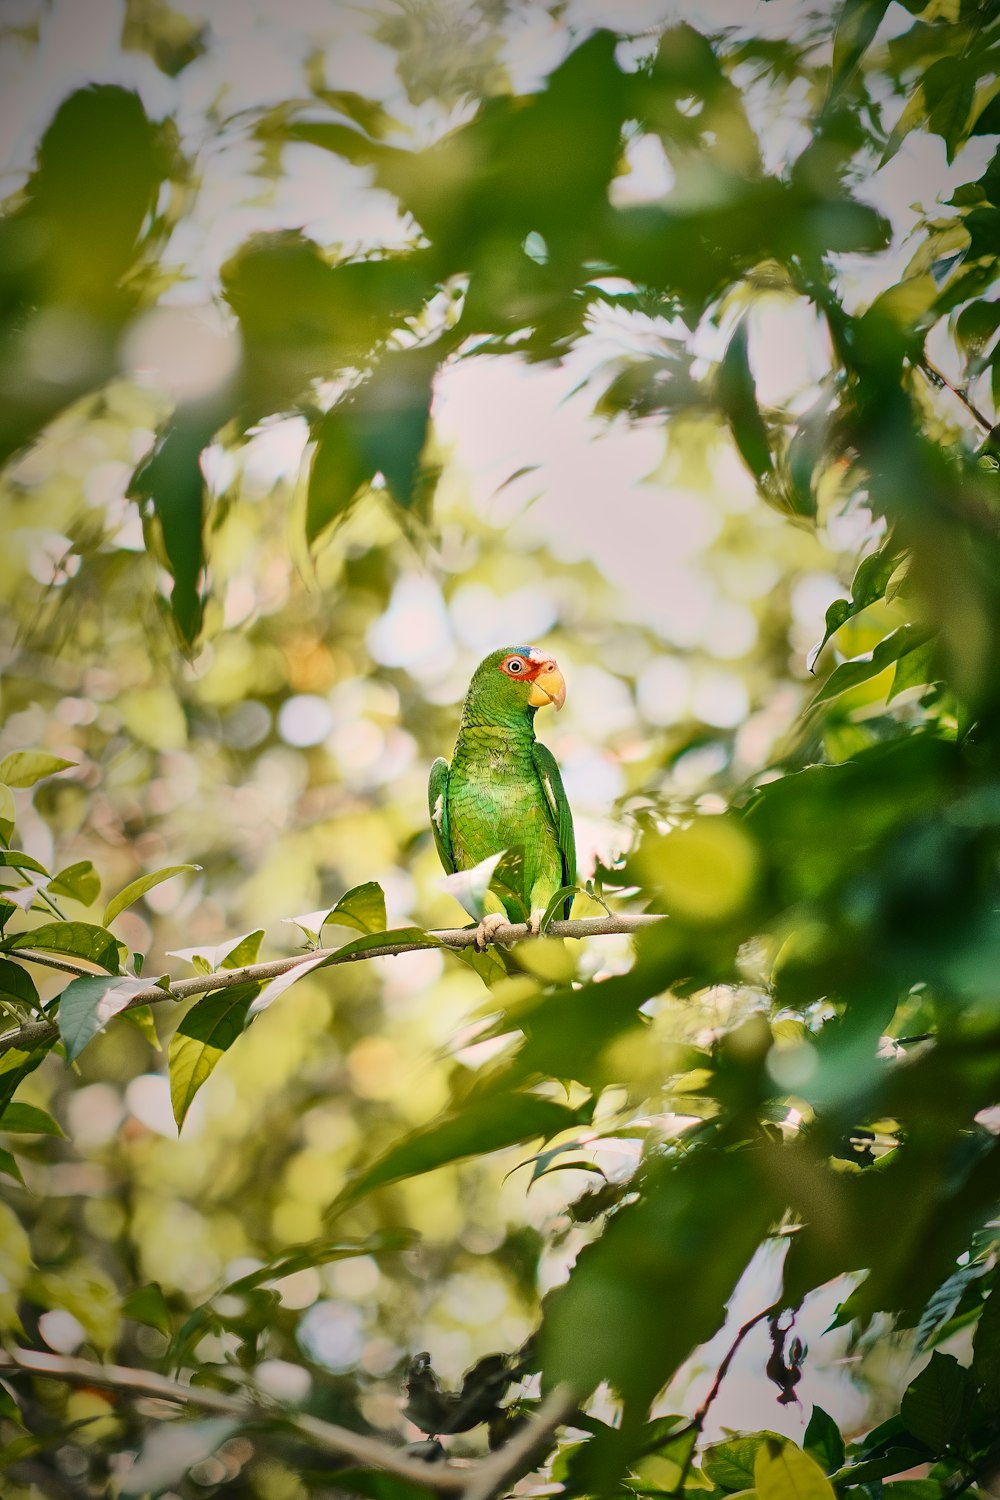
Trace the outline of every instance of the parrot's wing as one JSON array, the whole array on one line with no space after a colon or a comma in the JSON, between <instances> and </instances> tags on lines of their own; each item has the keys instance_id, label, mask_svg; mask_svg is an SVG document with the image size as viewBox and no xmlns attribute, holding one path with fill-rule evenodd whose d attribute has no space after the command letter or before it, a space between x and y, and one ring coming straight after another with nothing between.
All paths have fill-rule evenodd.
<instances>
[{"instance_id":1,"label":"parrot's wing","mask_svg":"<svg viewBox=\"0 0 1000 1500\"><path fill-rule=\"evenodd\" d=\"M557 837L562 860L563 884L568 887L576 883L576 853L572 814L564 789L558 765L550 750L538 741L534 741L532 747L532 758ZM564 916L568 919L572 901L570 896L564 904Z\"/></svg>"},{"instance_id":2,"label":"parrot's wing","mask_svg":"<svg viewBox=\"0 0 1000 1500\"><path fill-rule=\"evenodd\" d=\"M437 850L442 865L447 873L452 874L456 869L451 844L448 815L449 764L443 757L438 757L431 766L428 787L428 800L431 823Z\"/></svg>"}]
</instances>

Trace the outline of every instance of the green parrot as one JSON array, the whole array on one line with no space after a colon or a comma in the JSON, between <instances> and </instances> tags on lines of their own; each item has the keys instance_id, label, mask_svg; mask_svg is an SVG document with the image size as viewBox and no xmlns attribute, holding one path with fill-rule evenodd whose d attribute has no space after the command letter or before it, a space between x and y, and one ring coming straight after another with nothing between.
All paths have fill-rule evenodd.
<instances>
[{"instance_id":1,"label":"green parrot","mask_svg":"<svg viewBox=\"0 0 1000 1500\"><path fill-rule=\"evenodd\" d=\"M561 709L565 699L565 681L554 659L535 647L506 647L493 652L476 668L467 693L451 766L442 756L432 764L428 789L430 814L438 854L447 873L471 868L491 856L510 849L524 857L505 872L507 887L486 892L485 913L477 930L477 947L485 948L503 923L526 921L536 934L550 900L561 888L576 883L576 857L572 816L556 761L550 751L535 739L533 722L537 708L550 704ZM568 917L572 895L563 903L563 914Z\"/></svg>"}]
</instances>

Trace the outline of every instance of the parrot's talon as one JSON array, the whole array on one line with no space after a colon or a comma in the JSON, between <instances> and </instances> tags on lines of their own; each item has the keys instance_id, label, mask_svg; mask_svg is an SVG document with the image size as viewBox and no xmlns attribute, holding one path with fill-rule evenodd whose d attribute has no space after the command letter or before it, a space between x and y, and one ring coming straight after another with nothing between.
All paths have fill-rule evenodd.
<instances>
[{"instance_id":1,"label":"parrot's talon","mask_svg":"<svg viewBox=\"0 0 1000 1500\"><path fill-rule=\"evenodd\" d=\"M527 924L530 934L534 937L539 937L541 930L541 924L545 914L542 908L532 912L528 918Z\"/></svg>"},{"instance_id":2,"label":"parrot's talon","mask_svg":"<svg viewBox=\"0 0 1000 1500\"><path fill-rule=\"evenodd\" d=\"M488 913L481 920L476 929L475 938L475 946L477 951L484 952L488 946L496 941L495 933L507 923L507 916L496 913Z\"/></svg>"}]
</instances>

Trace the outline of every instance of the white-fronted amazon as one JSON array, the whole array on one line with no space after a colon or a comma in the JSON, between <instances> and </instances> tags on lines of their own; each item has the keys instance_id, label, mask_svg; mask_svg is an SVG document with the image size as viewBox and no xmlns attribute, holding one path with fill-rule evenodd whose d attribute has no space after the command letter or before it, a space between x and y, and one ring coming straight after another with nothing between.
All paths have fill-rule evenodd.
<instances>
[{"instance_id":1,"label":"white-fronted amazon","mask_svg":"<svg viewBox=\"0 0 1000 1500\"><path fill-rule=\"evenodd\" d=\"M468 689L451 766L441 757L431 766L428 805L440 860L448 873L468 869L505 850L523 857L503 864L500 888L488 890L476 940L484 948L502 923L527 921L536 933L550 900L563 887L573 885L577 876L572 816L553 753L534 739L534 719L537 708L550 704L560 709L565 699L565 681L554 659L535 647L507 647L493 652L477 667ZM569 916L571 896L563 904L563 914Z\"/></svg>"}]
</instances>

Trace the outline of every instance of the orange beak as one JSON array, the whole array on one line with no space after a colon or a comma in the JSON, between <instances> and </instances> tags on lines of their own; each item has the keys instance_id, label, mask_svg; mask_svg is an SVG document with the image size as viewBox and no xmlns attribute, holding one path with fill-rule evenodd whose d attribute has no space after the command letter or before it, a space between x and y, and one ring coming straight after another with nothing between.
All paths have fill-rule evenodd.
<instances>
[{"instance_id":1,"label":"orange beak","mask_svg":"<svg viewBox=\"0 0 1000 1500\"><path fill-rule=\"evenodd\" d=\"M530 705L537 708L551 704L558 710L564 705L566 694L566 687L563 675L554 661L546 660L532 680L528 701Z\"/></svg>"}]
</instances>

